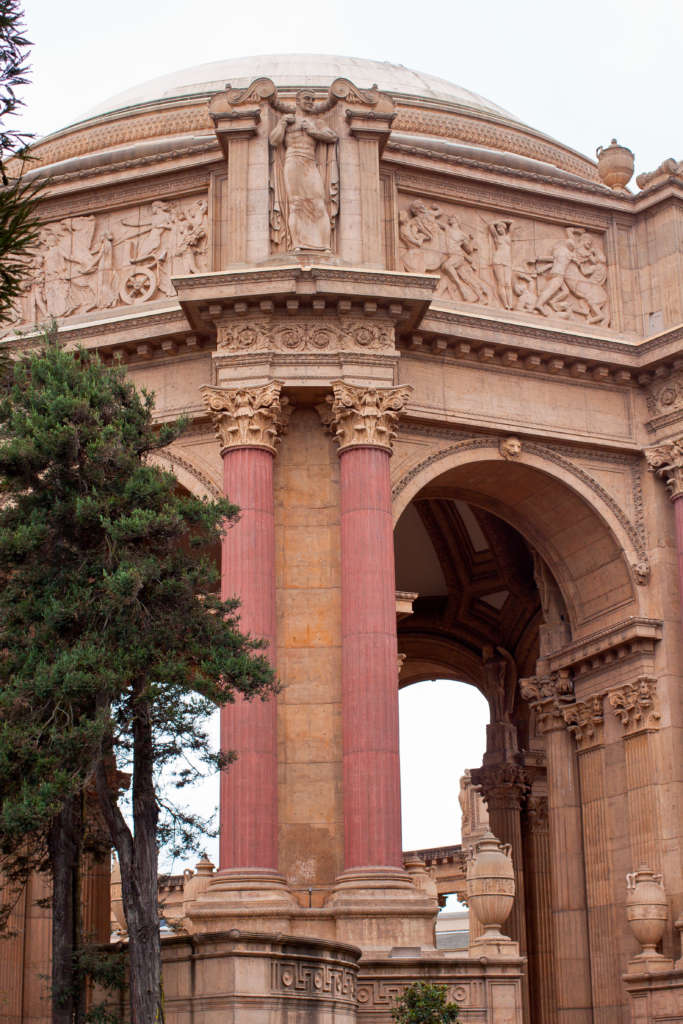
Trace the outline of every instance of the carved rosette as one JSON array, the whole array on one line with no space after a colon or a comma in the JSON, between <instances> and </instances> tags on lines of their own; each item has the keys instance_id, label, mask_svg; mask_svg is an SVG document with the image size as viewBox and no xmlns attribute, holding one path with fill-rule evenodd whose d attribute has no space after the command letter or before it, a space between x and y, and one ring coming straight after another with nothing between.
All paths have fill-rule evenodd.
<instances>
[{"instance_id":1,"label":"carved rosette","mask_svg":"<svg viewBox=\"0 0 683 1024\"><path fill-rule=\"evenodd\" d=\"M387 389L356 387L339 380L332 382L333 395L327 397L327 404L318 406L318 410L323 422L337 440L340 453L352 447L367 446L378 447L391 453L393 441L397 433L398 418L412 391L410 385Z\"/></svg>"},{"instance_id":2,"label":"carved rosette","mask_svg":"<svg viewBox=\"0 0 683 1024\"><path fill-rule=\"evenodd\" d=\"M487 765L471 771L472 781L484 798L490 811L492 807L519 810L530 789L529 775L525 768L520 765L509 762L504 762L499 764Z\"/></svg>"},{"instance_id":3,"label":"carved rosette","mask_svg":"<svg viewBox=\"0 0 683 1024\"><path fill-rule=\"evenodd\" d=\"M587 750L599 746L602 742L603 723L604 723L603 705L604 693L590 697L587 701L578 701L565 707L562 713L568 728L575 740L579 751Z\"/></svg>"},{"instance_id":4,"label":"carved rosette","mask_svg":"<svg viewBox=\"0 0 683 1024\"><path fill-rule=\"evenodd\" d=\"M659 444L645 450L645 455L650 471L654 472L664 480L669 491L671 499L674 501L683 495L683 439L674 439L665 443Z\"/></svg>"},{"instance_id":5,"label":"carved rosette","mask_svg":"<svg viewBox=\"0 0 683 1024\"><path fill-rule=\"evenodd\" d=\"M217 333L217 349L218 353L277 352L287 353L304 352L335 352L340 351L373 352L393 351L395 347L393 325L387 321L370 322L360 319L347 319L340 321L334 319L308 318L292 319L283 324L274 324L266 317L219 323Z\"/></svg>"},{"instance_id":6,"label":"carved rosette","mask_svg":"<svg viewBox=\"0 0 683 1024\"><path fill-rule=\"evenodd\" d=\"M658 729L660 716L656 706L656 678L643 676L637 679L635 683L628 683L609 693L609 702L615 713L621 722L627 735Z\"/></svg>"},{"instance_id":7,"label":"carved rosette","mask_svg":"<svg viewBox=\"0 0 683 1024\"><path fill-rule=\"evenodd\" d=\"M273 381L263 387L227 388L205 386L201 388L202 397L213 421L222 454L233 448L252 447L265 449L275 454L276 446L289 418L291 407L287 399L281 397L282 382Z\"/></svg>"}]
</instances>

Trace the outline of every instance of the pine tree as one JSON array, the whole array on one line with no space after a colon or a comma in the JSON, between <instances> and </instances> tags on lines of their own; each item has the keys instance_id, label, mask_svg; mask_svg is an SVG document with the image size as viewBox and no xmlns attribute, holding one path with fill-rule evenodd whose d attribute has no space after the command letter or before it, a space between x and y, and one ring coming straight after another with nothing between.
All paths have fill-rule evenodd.
<instances>
[{"instance_id":1,"label":"pine tree","mask_svg":"<svg viewBox=\"0 0 683 1024\"><path fill-rule=\"evenodd\" d=\"M10 319L13 305L30 274L30 258L37 241L39 225L36 202L40 189L35 183L26 181L22 176L26 158L25 147L31 136L12 128L10 119L18 113L23 104L17 92L18 88L28 83L28 49L31 44L24 34L22 6L17 0L0 0L0 323ZM7 158L15 156L15 176L10 178L6 169Z\"/></svg>"},{"instance_id":2,"label":"pine tree","mask_svg":"<svg viewBox=\"0 0 683 1024\"><path fill-rule=\"evenodd\" d=\"M211 754L203 724L214 709L240 695L267 698L274 689L273 673L257 642L239 633L236 601L223 602L215 595L218 575L213 552L238 510L226 501L205 502L180 491L173 476L149 464L148 455L177 437L182 425L155 428L152 396L138 394L121 369L106 368L92 352L66 352L52 339L42 349L13 362L10 386L0 405L0 854L17 881L38 864L48 864L53 877L53 1021L63 1024L79 1018L74 952L77 868L82 844L83 789L95 783L103 816L119 859L128 929L131 1015L136 1024L152 1024L160 1013L160 948L157 885L159 827L173 828L177 841L189 843L197 823L191 814L173 811L173 822L160 820L160 811L170 806L159 790L159 775L188 753L198 763L224 769L229 758ZM132 772L132 827L120 809L115 767ZM188 764L175 772L178 784L186 783L198 769Z\"/></svg>"}]
</instances>

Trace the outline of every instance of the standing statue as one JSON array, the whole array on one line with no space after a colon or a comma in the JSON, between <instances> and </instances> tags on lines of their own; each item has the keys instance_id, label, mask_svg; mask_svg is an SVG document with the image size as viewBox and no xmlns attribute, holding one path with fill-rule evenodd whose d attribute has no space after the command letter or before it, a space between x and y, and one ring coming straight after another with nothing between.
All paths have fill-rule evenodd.
<instances>
[{"instance_id":1,"label":"standing statue","mask_svg":"<svg viewBox=\"0 0 683 1024\"><path fill-rule=\"evenodd\" d=\"M328 252L332 251L332 229L338 210L339 175L336 153L337 134L313 115L329 108L329 104L316 104L314 93L302 89L296 95L295 110L284 110L270 136L272 150L271 171L271 232L275 243L283 244L286 251L310 250Z\"/></svg>"},{"instance_id":2,"label":"standing statue","mask_svg":"<svg viewBox=\"0 0 683 1024\"><path fill-rule=\"evenodd\" d=\"M512 309L514 300L512 274L512 256L511 233L512 220L495 220L489 227L492 239L492 254L491 265L500 300L505 309Z\"/></svg>"}]
</instances>

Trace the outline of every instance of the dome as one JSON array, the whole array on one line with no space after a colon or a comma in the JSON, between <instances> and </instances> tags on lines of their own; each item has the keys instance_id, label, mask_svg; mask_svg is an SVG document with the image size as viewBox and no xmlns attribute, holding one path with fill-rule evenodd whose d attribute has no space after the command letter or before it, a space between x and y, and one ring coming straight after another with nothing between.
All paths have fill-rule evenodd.
<instances>
[{"instance_id":1,"label":"dome","mask_svg":"<svg viewBox=\"0 0 683 1024\"><path fill-rule=\"evenodd\" d=\"M362 89L376 84L380 90L396 96L422 98L457 106L490 117L499 118L519 124L519 120L507 111L477 94L444 79L388 62L357 58L314 54L287 54L242 57L202 64L152 79L113 96L88 112L79 120L89 120L138 106L212 94L223 90L227 83L236 88L246 87L256 78L264 76L272 79L279 88L326 87L337 77L347 78Z\"/></svg>"}]
</instances>

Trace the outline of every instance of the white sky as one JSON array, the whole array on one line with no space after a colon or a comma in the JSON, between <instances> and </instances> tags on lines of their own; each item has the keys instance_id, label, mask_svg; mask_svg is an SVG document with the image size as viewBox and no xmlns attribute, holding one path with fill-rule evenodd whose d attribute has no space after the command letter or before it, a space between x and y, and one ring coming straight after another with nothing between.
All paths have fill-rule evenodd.
<instances>
[{"instance_id":1,"label":"white sky","mask_svg":"<svg viewBox=\"0 0 683 1024\"><path fill-rule=\"evenodd\" d=\"M167 0L163 3L138 0L99 3L88 0L26 0L27 35L34 41L32 85L23 91L26 106L21 125L40 136L73 122L109 96L147 79L200 63L252 54L318 52L388 60L449 79L503 106L525 122L590 155L614 136L636 152L636 172L652 170L666 157L683 158L683 120L680 109L683 32L683 0L577 0L553 4L545 0L434 0L430 3L301 0L288 4L265 0L237 5L221 0ZM404 776L404 849L459 841L458 779L464 769L480 764L487 716L481 697L468 686L444 683L430 687L412 687L402 692L402 757ZM216 781L205 786L203 800L211 804Z\"/></svg>"},{"instance_id":2,"label":"white sky","mask_svg":"<svg viewBox=\"0 0 683 1024\"><path fill-rule=\"evenodd\" d=\"M565 4L536 0L434 0L429 4L358 0L302 0L287 4L267 0L233 5L223 0L188 0L95 2L86 0L25 0L28 37L33 40L33 84L25 90L25 128L41 135L69 124L107 97L137 83L191 65L243 55L294 52L319 52L388 60L449 79L496 102L527 123L590 155L614 136L636 153L636 171L653 170L665 157L683 158L683 121L680 110L683 16L683 0L574 0Z\"/></svg>"}]
</instances>

